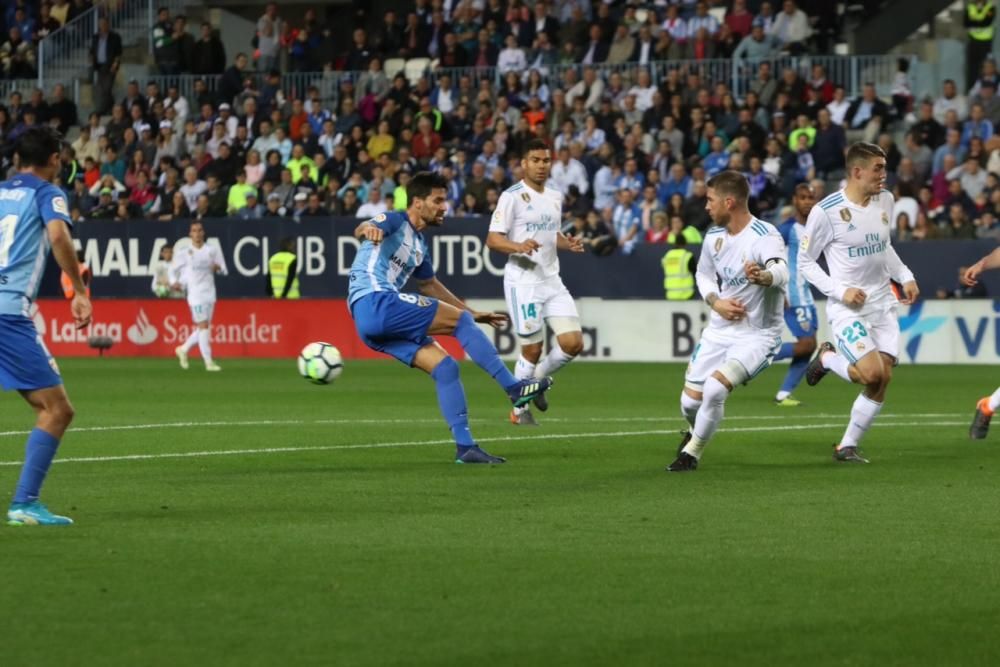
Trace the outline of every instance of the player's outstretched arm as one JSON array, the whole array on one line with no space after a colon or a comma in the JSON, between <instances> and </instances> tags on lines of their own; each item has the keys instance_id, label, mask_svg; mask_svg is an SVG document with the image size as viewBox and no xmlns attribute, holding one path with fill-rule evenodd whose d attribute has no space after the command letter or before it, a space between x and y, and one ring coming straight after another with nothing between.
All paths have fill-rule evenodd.
<instances>
[{"instance_id":1,"label":"player's outstretched arm","mask_svg":"<svg viewBox=\"0 0 1000 667\"><path fill-rule=\"evenodd\" d=\"M68 225L63 220L52 220L47 223L46 228L53 254L59 266L70 279L74 290L74 296L71 303L71 310L78 328L86 327L90 323L92 314L92 307L87 294L87 289L81 277L75 248L73 244Z\"/></svg>"},{"instance_id":2,"label":"player's outstretched arm","mask_svg":"<svg viewBox=\"0 0 1000 667\"><path fill-rule=\"evenodd\" d=\"M528 239L520 243L509 240L505 233L489 231L486 242L488 248L506 254L530 254L540 248L540 244L534 239Z\"/></svg>"},{"instance_id":3,"label":"player's outstretched arm","mask_svg":"<svg viewBox=\"0 0 1000 667\"><path fill-rule=\"evenodd\" d=\"M418 290L425 296L431 297L460 309L469 311L477 322L489 324L497 328L508 320L508 316L503 313L481 311L476 311L470 308L435 277L417 281Z\"/></svg>"},{"instance_id":4,"label":"player's outstretched arm","mask_svg":"<svg viewBox=\"0 0 1000 667\"><path fill-rule=\"evenodd\" d=\"M966 270L962 277L962 282L967 286L974 286L978 281L978 277L982 272L995 269L1000 267L1000 246L999 246Z\"/></svg>"}]
</instances>

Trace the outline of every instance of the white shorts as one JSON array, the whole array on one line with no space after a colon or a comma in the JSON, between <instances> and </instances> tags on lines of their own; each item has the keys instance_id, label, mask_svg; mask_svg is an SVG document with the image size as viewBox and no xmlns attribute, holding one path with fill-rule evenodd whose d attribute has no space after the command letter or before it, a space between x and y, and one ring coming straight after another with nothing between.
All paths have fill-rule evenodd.
<instances>
[{"instance_id":1,"label":"white shorts","mask_svg":"<svg viewBox=\"0 0 1000 667\"><path fill-rule=\"evenodd\" d=\"M897 308L893 305L867 311L863 310L859 311L851 309L841 304L828 304L827 312L832 332L836 339L836 347L838 352L847 358L850 363L856 363L860 358L873 351L879 351L889 355L898 361L900 329L897 318Z\"/></svg>"},{"instance_id":2,"label":"white shorts","mask_svg":"<svg viewBox=\"0 0 1000 667\"><path fill-rule=\"evenodd\" d=\"M727 363L736 362L745 371L740 378L726 377L734 385L745 384L768 367L781 346L780 333L756 330L745 327L735 327L720 330L709 327L703 331L701 338L692 355L685 374L685 387L701 392L706 381L714 372L719 371L726 375L725 367Z\"/></svg>"},{"instance_id":3,"label":"white shorts","mask_svg":"<svg viewBox=\"0 0 1000 667\"><path fill-rule=\"evenodd\" d=\"M519 284L505 281L504 285L506 302L515 333L522 338L539 338L543 333L545 320L552 318L573 318L579 321L579 315L573 298L558 276L539 283Z\"/></svg>"},{"instance_id":4,"label":"white shorts","mask_svg":"<svg viewBox=\"0 0 1000 667\"><path fill-rule=\"evenodd\" d=\"M209 303L194 304L189 302L193 322L197 324L205 322L211 322L214 309L215 302L207 302Z\"/></svg>"}]
</instances>

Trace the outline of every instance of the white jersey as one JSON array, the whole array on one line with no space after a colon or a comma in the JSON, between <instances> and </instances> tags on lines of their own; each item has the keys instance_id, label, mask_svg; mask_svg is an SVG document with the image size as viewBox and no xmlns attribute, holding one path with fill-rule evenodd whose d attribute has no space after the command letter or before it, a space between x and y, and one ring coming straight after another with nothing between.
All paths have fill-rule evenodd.
<instances>
[{"instance_id":1,"label":"white jersey","mask_svg":"<svg viewBox=\"0 0 1000 667\"><path fill-rule=\"evenodd\" d=\"M780 331L783 325L784 287L766 287L750 283L746 277L744 263L750 261L764 267L773 259L788 263L783 239L775 227L768 223L752 217L750 223L736 235L731 235L726 227L714 227L708 230L703 242L696 275L699 290L703 296L716 292L721 299L735 299L741 302L746 310L746 316L736 321L726 320L716 312L712 312L709 326L714 329L745 328L767 331Z\"/></svg>"},{"instance_id":2,"label":"white jersey","mask_svg":"<svg viewBox=\"0 0 1000 667\"><path fill-rule=\"evenodd\" d=\"M890 287L890 278L902 283L913 281L913 275L900 259L891 245L890 234L894 200L891 194L885 190L871 198L867 206L860 206L849 201L842 189L821 200L811 211L801 241L798 256L800 269L810 283L830 298L831 306L843 306L843 295L848 288L859 288L866 293L865 311L890 307L898 302ZM821 254L825 254L829 275L816 262Z\"/></svg>"},{"instance_id":3,"label":"white jersey","mask_svg":"<svg viewBox=\"0 0 1000 667\"><path fill-rule=\"evenodd\" d=\"M546 186L541 194L528 186L522 180L501 194L490 224L489 231L505 234L509 240L519 243L533 238L541 247L530 254L511 254L505 268L505 281L524 284L542 282L559 274L559 262L557 254L557 240L561 225L563 194Z\"/></svg>"},{"instance_id":4,"label":"white jersey","mask_svg":"<svg viewBox=\"0 0 1000 667\"><path fill-rule=\"evenodd\" d=\"M171 274L173 281L181 284L186 290L188 303L192 305L214 303L216 299L215 276L215 266L220 267L219 272L224 275L228 272L222 252L218 246L206 243L200 248L195 248L192 244L176 254L171 267Z\"/></svg>"}]
</instances>

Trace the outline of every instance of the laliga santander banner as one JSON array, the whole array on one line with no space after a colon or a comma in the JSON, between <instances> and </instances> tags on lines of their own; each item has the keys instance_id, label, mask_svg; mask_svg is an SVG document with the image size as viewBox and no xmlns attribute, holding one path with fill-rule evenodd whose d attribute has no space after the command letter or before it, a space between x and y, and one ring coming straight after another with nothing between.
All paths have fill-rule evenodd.
<instances>
[{"instance_id":1,"label":"laliga santander banner","mask_svg":"<svg viewBox=\"0 0 1000 667\"><path fill-rule=\"evenodd\" d=\"M386 358L365 345L357 336L345 300L324 300L226 300L217 302L212 323L213 354L218 358L295 358L306 344L315 341L324 341L335 345L347 359ZM114 344L105 354L126 357L173 357L175 347L183 343L194 329L188 305L184 300L171 299L121 300L95 300L94 305L94 322L84 330L76 330L67 300L42 299L33 306L33 322L54 357L93 356L98 353L87 344L90 336L108 336ZM441 337L440 342L451 354L464 358L460 347L451 337Z\"/></svg>"}]
</instances>

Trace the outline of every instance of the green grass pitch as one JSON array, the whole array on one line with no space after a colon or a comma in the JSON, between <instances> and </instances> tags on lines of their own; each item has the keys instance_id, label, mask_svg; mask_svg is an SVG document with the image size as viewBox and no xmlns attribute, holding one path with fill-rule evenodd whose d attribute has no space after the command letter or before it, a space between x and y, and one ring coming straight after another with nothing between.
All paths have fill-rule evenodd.
<instances>
[{"instance_id":1,"label":"green grass pitch","mask_svg":"<svg viewBox=\"0 0 1000 667\"><path fill-rule=\"evenodd\" d=\"M883 413L864 444L871 466L839 466L829 459L856 391L831 375L816 388L800 387L801 409L776 408L770 403L786 366L771 369L729 399L726 420L694 475L665 474L678 440L681 365L576 364L560 373L538 430L509 426L505 397L479 369L462 364L474 432L488 450L511 460L503 467L456 466L429 378L391 362L349 362L338 384L317 388L298 377L293 362L222 360L223 374L206 374L196 359L187 373L168 361L92 359L61 362L78 415L45 488L44 501L78 521L70 529L0 529L2 634L0 663L3 667L236 665L997 665L1000 656L1000 431L977 443L966 439L974 401L998 385L995 367L899 367ZM0 487L9 499L32 415L16 394L0 398Z\"/></svg>"}]
</instances>

